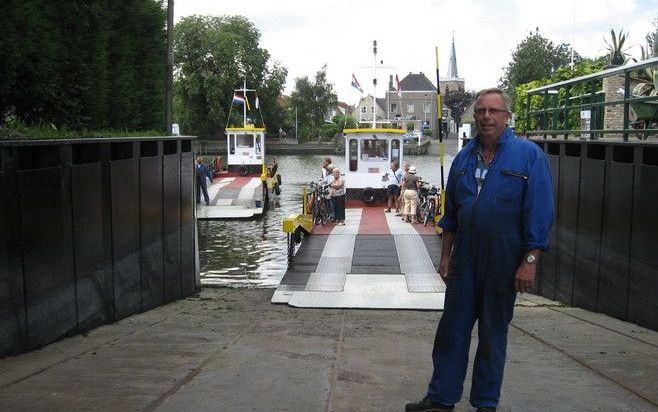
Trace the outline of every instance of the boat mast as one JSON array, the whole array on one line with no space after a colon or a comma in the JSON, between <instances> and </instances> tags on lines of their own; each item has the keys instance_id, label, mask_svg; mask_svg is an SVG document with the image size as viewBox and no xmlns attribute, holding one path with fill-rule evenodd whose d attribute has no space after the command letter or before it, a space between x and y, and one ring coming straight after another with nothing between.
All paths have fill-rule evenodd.
<instances>
[{"instance_id":1,"label":"boat mast","mask_svg":"<svg viewBox=\"0 0 658 412\"><path fill-rule=\"evenodd\" d=\"M246 113L247 107L246 109L247 103L247 96L246 81L246 77L245 77L243 85L243 97L245 100L245 102L243 104L243 127L246 127Z\"/></svg>"},{"instance_id":2,"label":"boat mast","mask_svg":"<svg viewBox=\"0 0 658 412\"><path fill-rule=\"evenodd\" d=\"M374 66L373 67L374 71L373 86L373 96L372 117L373 115L372 124L372 128L375 129L376 127L376 96L377 76L376 72L377 64L377 42L375 39L373 43Z\"/></svg>"}]
</instances>

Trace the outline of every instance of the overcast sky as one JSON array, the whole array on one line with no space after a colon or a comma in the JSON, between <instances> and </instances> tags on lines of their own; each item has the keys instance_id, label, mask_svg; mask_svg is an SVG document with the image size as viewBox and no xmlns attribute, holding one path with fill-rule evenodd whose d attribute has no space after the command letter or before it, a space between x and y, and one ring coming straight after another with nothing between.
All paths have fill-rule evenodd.
<instances>
[{"instance_id":1,"label":"overcast sky","mask_svg":"<svg viewBox=\"0 0 658 412\"><path fill-rule=\"evenodd\" d=\"M312 76L326 63L329 82L333 83L340 100L353 105L358 102L359 92L350 87L352 72L367 92L372 92L372 69L364 68L373 65L372 40L378 41L378 59L391 69L380 69L378 95L383 97L383 88L388 82L388 75L398 73L401 79L410 72L424 72L435 84L435 46L439 46L439 67L441 76L446 76L451 40L454 32L459 76L465 79L467 89L476 90L496 85L517 44L538 26L542 35L555 43L572 43L579 54L586 57L597 57L605 52L604 36L608 40L610 28L629 31L629 52L638 58L646 34L653 29L652 19L658 17L658 0L557 0L541 1L519 0L411 0L403 1L381 0L327 0L318 2L311 0L243 0L230 2L211 0L180 0L175 2L175 19L190 15L242 15L252 21L261 33L261 46L269 51L272 58L288 68L287 94L291 91L296 77Z\"/></svg>"}]
</instances>

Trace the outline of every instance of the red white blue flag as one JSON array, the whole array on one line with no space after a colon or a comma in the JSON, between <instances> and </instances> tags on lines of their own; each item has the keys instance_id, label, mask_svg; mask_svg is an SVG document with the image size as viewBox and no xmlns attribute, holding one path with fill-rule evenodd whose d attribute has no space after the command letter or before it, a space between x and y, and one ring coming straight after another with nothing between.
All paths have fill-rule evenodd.
<instances>
[{"instance_id":1,"label":"red white blue flag","mask_svg":"<svg viewBox=\"0 0 658 412\"><path fill-rule=\"evenodd\" d=\"M237 93L234 93L233 99L233 103L242 104L246 103L245 102L245 100L243 96Z\"/></svg>"},{"instance_id":2,"label":"red white blue flag","mask_svg":"<svg viewBox=\"0 0 658 412\"><path fill-rule=\"evenodd\" d=\"M395 78L396 90L399 97L401 97L401 87L398 75L396 74Z\"/></svg>"},{"instance_id":3,"label":"red white blue flag","mask_svg":"<svg viewBox=\"0 0 658 412\"><path fill-rule=\"evenodd\" d=\"M354 74L353 73L352 78L351 86L355 88L361 92L362 94L363 92L363 90L361 86L357 80Z\"/></svg>"}]
</instances>

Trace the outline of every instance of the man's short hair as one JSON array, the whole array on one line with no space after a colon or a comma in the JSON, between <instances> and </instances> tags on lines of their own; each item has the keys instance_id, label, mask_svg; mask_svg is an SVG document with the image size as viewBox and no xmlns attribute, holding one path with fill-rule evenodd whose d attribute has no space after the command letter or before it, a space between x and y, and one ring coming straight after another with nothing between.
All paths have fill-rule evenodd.
<instances>
[{"instance_id":1,"label":"man's short hair","mask_svg":"<svg viewBox=\"0 0 658 412\"><path fill-rule=\"evenodd\" d=\"M508 94L500 88L495 87L491 88L484 89L479 91L476 96L476 100L481 96L491 94L498 94L503 98L506 109L511 112L512 108L512 100Z\"/></svg>"},{"instance_id":2,"label":"man's short hair","mask_svg":"<svg viewBox=\"0 0 658 412\"><path fill-rule=\"evenodd\" d=\"M331 164L332 162L331 158L329 157L325 157L324 160L327 164Z\"/></svg>"}]
</instances>

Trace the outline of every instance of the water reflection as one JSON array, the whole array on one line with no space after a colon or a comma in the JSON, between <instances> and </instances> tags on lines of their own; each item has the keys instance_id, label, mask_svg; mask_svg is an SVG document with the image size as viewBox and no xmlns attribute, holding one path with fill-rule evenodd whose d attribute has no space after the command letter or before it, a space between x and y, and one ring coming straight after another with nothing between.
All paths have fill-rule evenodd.
<instances>
[{"instance_id":1,"label":"water reflection","mask_svg":"<svg viewBox=\"0 0 658 412\"><path fill-rule=\"evenodd\" d=\"M198 221L198 227L201 280L204 285L218 285L234 287L259 287L272 288L277 286L286 271L286 237L281 228L282 219L289 214L300 212L302 187L320 175L320 166L324 155L289 155L277 157L280 172L283 179L282 189L278 205L270 209L266 215L252 220ZM437 155L413 156L405 156L406 161L417 167L419 176L440 186L440 163ZM456 142L450 140L446 145L446 154L444 166L445 180L456 149ZM330 155L339 168L344 169L344 157Z\"/></svg>"}]
</instances>

